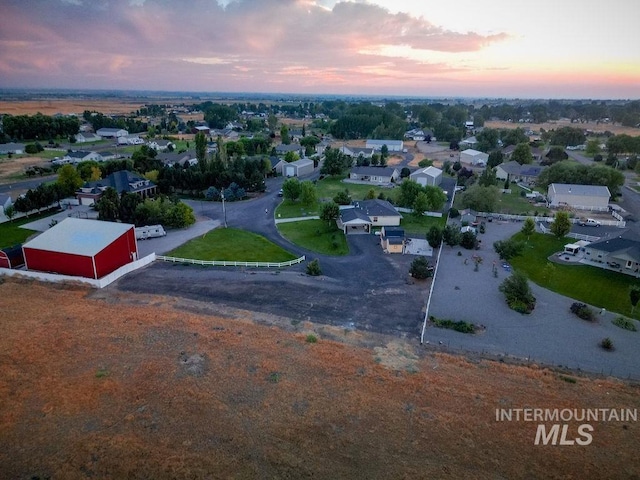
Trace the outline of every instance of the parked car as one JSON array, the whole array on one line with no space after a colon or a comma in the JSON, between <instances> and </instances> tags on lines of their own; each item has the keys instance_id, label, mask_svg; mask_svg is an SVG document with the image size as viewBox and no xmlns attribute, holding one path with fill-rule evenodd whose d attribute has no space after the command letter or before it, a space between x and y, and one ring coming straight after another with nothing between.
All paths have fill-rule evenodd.
<instances>
[{"instance_id":1,"label":"parked car","mask_svg":"<svg viewBox=\"0 0 640 480\"><path fill-rule=\"evenodd\" d=\"M594 219L588 218L584 219L580 219L579 224L581 226L591 226L598 227L602 224L600 222Z\"/></svg>"},{"instance_id":2,"label":"parked car","mask_svg":"<svg viewBox=\"0 0 640 480\"><path fill-rule=\"evenodd\" d=\"M283 197L283 189L280 189L277 194L278 197Z\"/></svg>"}]
</instances>

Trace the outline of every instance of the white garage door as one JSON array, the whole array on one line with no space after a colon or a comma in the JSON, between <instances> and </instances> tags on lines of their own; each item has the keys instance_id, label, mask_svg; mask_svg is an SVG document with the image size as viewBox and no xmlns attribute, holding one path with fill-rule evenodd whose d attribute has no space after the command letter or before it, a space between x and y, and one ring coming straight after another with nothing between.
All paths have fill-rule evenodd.
<instances>
[{"instance_id":1,"label":"white garage door","mask_svg":"<svg viewBox=\"0 0 640 480\"><path fill-rule=\"evenodd\" d=\"M291 166L285 166L285 169L284 176L289 177L295 176L295 167Z\"/></svg>"}]
</instances>

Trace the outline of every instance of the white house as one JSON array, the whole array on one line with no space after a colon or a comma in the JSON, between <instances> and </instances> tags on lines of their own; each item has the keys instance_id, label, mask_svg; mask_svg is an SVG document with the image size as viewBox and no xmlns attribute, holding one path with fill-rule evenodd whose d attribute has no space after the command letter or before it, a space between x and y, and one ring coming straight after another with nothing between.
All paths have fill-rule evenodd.
<instances>
[{"instance_id":1,"label":"white house","mask_svg":"<svg viewBox=\"0 0 640 480\"><path fill-rule=\"evenodd\" d=\"M336 222L338 227L346 234L353 234L370 233L372 227L381 226L399 226L402 216L388 201L375 199L354 202L352 206L341 208L339 217Z\"/></svg>"},{"instance_id":2,"label":"white house","mask_svg":"<svg viewBox=\"0 0 640 480\"><path fill-rule=\"evenodd\" d=\"M463 140L459 143L460 148L475 148L478 144L479 143L475 136L470 137Z\"/></svg>"},{"instance_id":3,"label":"white house","mask_svg":"<svg viewBox=\"0 0 640 480\"><path fill-rule=\"evenodd\" d=\"M175 144L172 142L168 140L159 139L155 139L148 142L148 146L153 149L157 151L165 151L169 149L171 147L175 148Z\"/></svg>"},{"instance_id":4,"label":"white house","mask_svg":"<svg viewBox=\"0 0 640 480\"><path fill-rule=\"evenodd\" d=\"M375 184L388 184L395 181L399 178L399 172L397 168L391 167L362 166L360 167L353 167L350 172L349 177L352 180L374 183Z\"/></svg>"},{"instance_id":5,"label":"white house","mask_svg":"<svg viewBox=\"0 0 640 480\"><path fill-rule=\"evenodd\" d=\"M81 132L75 135L76 141L78 143L85 143L96 142L102 140L102 137L101 137L94 133L85 132Z\"/></svg>"},{"instance_id":6,"label":"white house","mask_svg":"<svg viewBox=\"0 0 640 480\"><path fill-rule=\"evenodd\" d=\"M566 206L577 209L600 211L608 211L608 206L611 195L608 187L596 185L582 185L553 183L549 186L547 195L549 206L554 207Z\"/></svg>"},{"instance_id":7,"label":"white house","mask_svg":"<svg viewBox=\"0 0 640 480\"><path fill-rule=\"evenodd\" d=\"M473 149L468 149L460 152L460 162L469 164L473 166L486 166L488 159L489 155L483 152L478 151Z\"/></svg>"},{"instance_id":8,"label":"white house","mask_svg":"<svg viewBox=\"0 0 640 480\"><path fill-rule=\"evenodd\" d=\"M138 134L130 134L132 135L127 135L118 137L118 144L121 145L141 145L145 143L144 139L140 138Z\"/></svg>"},{"instance_id":9,"label":"white house","mask_svg":"<svg viewBox=\"0 0 640 480\"><path fill-rule=\"evenodd\" d=\"M361 156L364 158L372 158L375 149L371 148L353 147L344 145L338 149L339 151L344 154L353 158L357 158Z\"/></svg>"},{"instance_id":10,"label":"white house","mask_svg":"<svg viewBox=\"0 0 640 480\"><path fill-rule=\"evenodd\" d=\"M410 174L410 179L414 181L423 186L439 186L442 180L442 170L432 166L420 169Z\"/></svg>"},{"instance_id":11,"label":"white house","mask_svg":"<svg viewBox=\"0 0 640 480\"><path fill-rule=\"evenodd\" d=\"M367 139L365 146L366 148L370 148L379 152L385 144L389 152L400 152L404 149L402 140L383 140Z\"/></svg>"},{"instance_id":12,"label":"white house","mask_svg":"<svg viewBox=\"0 0 640 480\"><path fill-rule=\"evenodd\" d=\"M89 151L74 151L66 153L63 158L59 160L55 160L51 163L58 164L65 164L69 163L73 164L77 164L84 161L94 161L101 162L104 160L100 153Z\"/></svg>"},{"instance_id":13,"label":"white house","mask_svg":"<svg viewBox=\"0 0 640 480\"><path fill-rule=\"evenodd\" d=\"M105 138L117 138L123 136L128 136L128 131L124 129L114 128L101 128L95 133L99 136Z\"/></svg>"},{"instance_id":14,"label":"white house","mask_svg":"<svg viewBox=\"0 0 640 480\"><path fill-rule=\"evenodd\" d=\"M548 167L529 164L522 165L515 161L511 161L499 165L495 168L496 174L496 178L503 181L507 180L529 184L535 184L541 172Z\"/></svg>"}]
</instances>

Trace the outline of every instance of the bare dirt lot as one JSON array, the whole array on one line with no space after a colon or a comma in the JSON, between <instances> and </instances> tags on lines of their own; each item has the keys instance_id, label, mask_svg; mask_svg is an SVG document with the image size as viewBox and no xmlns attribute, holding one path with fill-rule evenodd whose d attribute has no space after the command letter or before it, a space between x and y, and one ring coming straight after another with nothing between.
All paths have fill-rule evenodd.
<instances>
[{"instance_id":1,"label":"bare dirt lot","mask_svg":"<svg viewBox=\"0 0 640 480\"><path fill-rule=\"evenodd\" d=\"M50 163L39 157L29 157L9 158L3 155L0 159L0 183L9 181L16 176L23 174L29 167L36 166L41 166L45 167L50 166Z\"/></svg>"},{"instance_id":2,"label":"bare dirt lot","mask_svg":"<svg viewBox=\"0 0 640 480\"><path fill-rule=\"evenodd\" d=\"M294 325L289 319L230 309L223 315L210 313L208 303L161 296L122 293L115 289L92 291L79 287L57 287L7 279L0 287L3 334L0 338L0 474L4 478L195 478L373 478L638 478L637 440L640 426L637 422L594 422L593 442L586 446L534 446L535 422L496 422L495 408L639 408L638 387L614 380L576 377L570 382L550 370L444 355L392 337L319 326L305 322ZM318 343L305 341L312 332ZM570 424L572 438L578 424Z\"/></svg>"},{"instance_id":3,"label":"bare dirt lot","mask_svg":"<svg viewBox=\"0 0 640 480\"><path fill-rule=\"evenodd\" d=\"M128 114L137 110L145 104L145 101L136 100L114 99L110 100L106 99L52 99L19 100L0 100L0 113L4 114L19 115L33 115L39 112L45 115L53 115L57 113L68 114L77 114L81 115L85 110L100 112L106 114Z\"/></svg>"}]
</instances>

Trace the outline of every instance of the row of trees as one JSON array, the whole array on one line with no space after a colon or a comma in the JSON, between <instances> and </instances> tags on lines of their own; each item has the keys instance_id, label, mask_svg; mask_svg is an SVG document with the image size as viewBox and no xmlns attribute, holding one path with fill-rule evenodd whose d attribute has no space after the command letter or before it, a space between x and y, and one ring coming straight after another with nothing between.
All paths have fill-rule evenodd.
<instances>
[{"instance_id":1,"label":"row of trees","mask_svg":"<svg viewBox=\"0 0 640 480\"><path fill-rule=\"evenodd\" d=\"M6 115L2 117L2 128L6 142L10 139L21 140L26 140L66 138L79 132L79 118L72 116L59 116L53 117L38 113L34 115Z\"/></svg>"}]
</instances>

